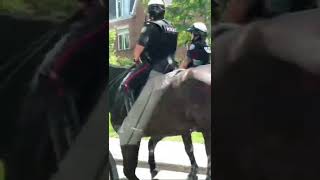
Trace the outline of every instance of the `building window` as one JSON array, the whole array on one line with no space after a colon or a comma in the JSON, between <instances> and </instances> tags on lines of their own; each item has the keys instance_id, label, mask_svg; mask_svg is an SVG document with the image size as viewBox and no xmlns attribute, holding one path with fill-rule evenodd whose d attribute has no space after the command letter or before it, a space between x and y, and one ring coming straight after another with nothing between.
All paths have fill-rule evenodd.
<instances>
[{"instance_id":1,"label":"building window","mask_svg":"<svg viewBox=\"0 0 320 180\"><path fill-rule=\"evenodd\" d=\"M117 38L118 36L117 40L118 38L118 50L126 50L130 49L130 42L129 33L129 29L122 29L117 31L119 32L116 34L118 34Z\"/></svg>"},{"instance_id":2,"label":"building window","mask_svg":"<svg viewBox=\"0 0 320 180\"><path fill-rule=\"evenodd\" d=\"M116 0L116 17L119 18L123 16L123 4L124 0Z\"/></svg>"},{"instance_id":3,"label":"building window","mask_svg":"<svg viewBox=\"0 0 320 180\"><path fill-rule=\"evenodd\" d=\"M130 0L116 0L116 18L121 18L128 17L130 14Z\"/></svg>"}]
</instances>

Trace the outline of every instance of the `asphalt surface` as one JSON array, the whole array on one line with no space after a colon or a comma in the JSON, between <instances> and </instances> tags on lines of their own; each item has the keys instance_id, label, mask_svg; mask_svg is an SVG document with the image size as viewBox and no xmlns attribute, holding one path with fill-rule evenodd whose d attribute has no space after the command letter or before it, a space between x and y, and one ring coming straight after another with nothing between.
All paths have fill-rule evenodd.
<instances>
[{"instance_id":1,"label":"asphalt surface","mask_svg":"<svg viewBox=\"0 0 320 180\"><path fill-rule=\"evenodd\" d=\"M184 146L182 142L160 141L157 145L155 149L155 159L159 172L155 179L164 180L178 180L187 179L188 174L190 171L190 162L188 157L184 149ZM136 170L136 175L142 180L151 179L151 175L149 171L149 167L147 162L148 158L148 150L147 145L148 141L142 140L140 145L139 156L138 168ZM207 158L204 144L193 144L194 148L194 153L197 163L199 167L198 176L198 180L205 179L205 175L207 164ZM119 139L115 138L109 138L109 149L117 163L117 167L120 178L125 179L122 168L122 156L121 152Z\"/></svg>"},{"instance_id":2,"label":"asphalt surface","mask_svg":"<svg viewBox=\"0 0 320 180\"><path fill-rule=\"evenodd\" d=\"M186 180L188 176L188 173L186 173L174 171L160 170L155 179L162 180ZM151 178L150 171L149 173L149 168L137 168L136 170L136 174L139 179L142 180L150 180ZM118 165L117 165L117 169L119 174L119 178L122 180L127 180L122 171L123 167L124 166ZM198 174L198 180L205 180L206 175Z\"/></svg>"}]
</instances>

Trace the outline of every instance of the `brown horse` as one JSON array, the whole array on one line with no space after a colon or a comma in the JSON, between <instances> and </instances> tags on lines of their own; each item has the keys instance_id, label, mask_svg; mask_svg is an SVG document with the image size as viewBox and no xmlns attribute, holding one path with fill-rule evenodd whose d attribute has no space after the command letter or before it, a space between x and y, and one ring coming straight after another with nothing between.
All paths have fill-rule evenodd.
<instances>
[{"instance_id":1,"label":"brown horse","mask_svg":"<svg viewBox=\"0 0 320 180\"><path fill-rule=\"evenodd\" d=\"M320 90L319 86L320 78L320 54L318 48L320 44L320 24L318 20L320 16L320 10L316 9L289 14L277 17L273 19L255 22L238 28L231 28L215 37L214 78L213 116L215 128L214 138L215 145L214 152L216 160L214 170L216 178L221 180L242 179L252 180L261 179L284 180L307 179L311 180L320 178L320 169L318 165L320 158L319 128L320 128L318 108L320 104Z\"/></svg>"},{"instance_id":2,"label":"brown horse","mask_svg":"<svg viewBox=\"0 0 320 180\"><path fill-rule=\"evenodd\" d=\"M202 66L182 71L171 78L168 74L164 75L155 76L152 80L148 81L141 94L147 94L147 87L156 88L151 92L155 92L149 102L152 102L144 107L148 110L143 112L141 117L136 125L133 125L135 120L130 118L130 111L119 131L120 140L123 157L124 173L128 179L138 179L135 174L135 170L137 166L137 161L140 139L141 141L142 136L166 136L183 134L191 129L192 129L202 132L204 136L206 149L208 158L208 162L207 179L211 179L211 64ZM140 103L140 96L135 103Z\"/></svg>"},{"instance_id":3,"label":"brown horse","mask_svg":"<svg viewBox=\"0 0 320 180\"><path fill-rule=\"evenodd\" d=\"M106 28L104 15L91 19L83 17L74 19L74 21L67 23L61 25L62 32L57 31L65 37L71 34L76 35L83 35L79 37L75 36L66 43L62 43L64 38L59 37L54 41L49 44L45 44L46 50L39 43L34 49L42 49L20 57L18 66L10 74L6 89L8 91L9 87L15 91L0 95L7 95L9 99L14 99L17 95L22 96L16 102L15 107L9 108L10 112L16 113L15 119L9 119L14 120L16 133L12 135L11 149L10 149L7 160L7 179L13 180L17 179L21 180L26 179L48 179L57 169L59 164L68 154L68 150L71 146L84 125L88 120L90 113L95 109L95 105L107 84L107 69L105 61L106 54L105 41L105 36ZM59 65L60 83L55 83L42 72L47 66L41 66L50 64L52 61L54 66ZM70 32L70 23L82 22L81 32L74 29ZM60 58L50 58L58 52L62 52ZM17 85L17 82L22 82L21 88L13 88L13 85ZM105 12L99 6L96 12ZM48 69L52 70L50 65Z\"/></svg>"}]
</instances>

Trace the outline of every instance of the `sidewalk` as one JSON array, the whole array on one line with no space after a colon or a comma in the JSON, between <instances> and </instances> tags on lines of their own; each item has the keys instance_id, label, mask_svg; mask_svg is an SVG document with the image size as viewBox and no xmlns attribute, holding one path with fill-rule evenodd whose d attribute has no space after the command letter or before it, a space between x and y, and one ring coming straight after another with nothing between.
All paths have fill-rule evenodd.
<instances>
[{"instance_id":1,"label":"sidewalk","mask_svg":"<svg viewBox=\"0 0 320 180\"><path fill-rule=\"evenodd\" d=\"M188 157L185 151L184 146L182 142L160 141L157 145L155 149L155 159L157 166L160 170L165 170L185 172L188 173L191 165ZM199 173L204 175L206 170L207 164L207 158L204 144L193 144L194 148L194 153L196 160L199 167ZM122 164L122 156L120 147L120 143L118 138L109 138L109 149L117 163L118 164ZM139 159L138 166L140 167L149 168L148 163L148 141L144 140L141 140L140 148L139 153Z\"/></svg>"}]
</instances>

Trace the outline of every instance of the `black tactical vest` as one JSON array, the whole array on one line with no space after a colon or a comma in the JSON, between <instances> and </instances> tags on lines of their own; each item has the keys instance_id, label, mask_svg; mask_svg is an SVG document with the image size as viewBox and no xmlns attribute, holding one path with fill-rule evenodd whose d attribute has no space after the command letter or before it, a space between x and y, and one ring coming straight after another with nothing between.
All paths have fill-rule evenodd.
<instances>
[{"instance_id":1,"label":"black tactical vest","mask_svg":"<svg viewBox=\"0 0 320 180\"><path fill-rule=\"evenodd\" d=\"M168 22L164 20L159 20L155 21L149 21L147 22L152 23L158 26L161 30L161 34L159 38L160 42L153 44L146 49L147 53L151 60L151 64L155 64L162 60L166 59L171 56L172 58L174 55L176 50L178 33L174 27Z\"/></svg>"},{"instance_id":2,"label":"black tactical vest","mask_svg":"<svg viewBox=\"0 0 320 180\"><path fill-rule=\"evenodd\" d=\"M208 64L209 62L211 51L210 47L204 42L193 42L190 46L187 52L187 56L192 60L192 63L188 66L191 67L196 67L196 66Z\"/></svg>"}]
</instances>

